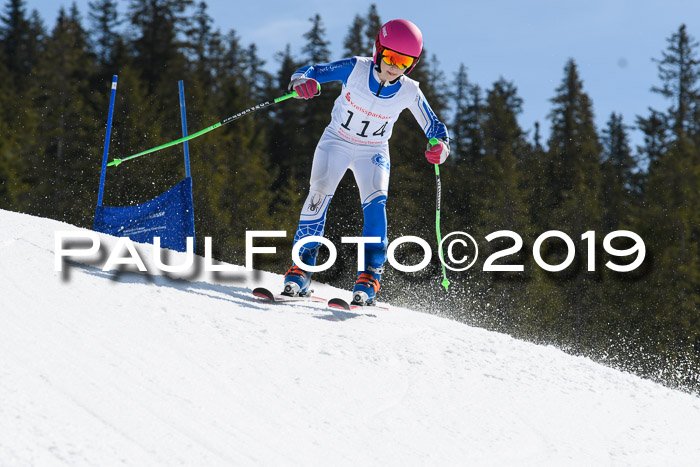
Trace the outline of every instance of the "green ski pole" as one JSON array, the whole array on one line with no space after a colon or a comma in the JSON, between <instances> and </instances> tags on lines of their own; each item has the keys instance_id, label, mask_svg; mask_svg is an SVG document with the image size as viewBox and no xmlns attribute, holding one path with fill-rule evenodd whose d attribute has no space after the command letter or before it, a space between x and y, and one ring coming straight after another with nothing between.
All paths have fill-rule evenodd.
<instances>
[{"instance_id":1,"label":"green ski pole","mask_svg":"<svg viewBox=\"0 0 700 467\"><path fill-rule=\"evenodd\" d=\"M116 158L107 164L109 166L117 166L123 162L152 153L196 138L253 112L261 109L297 96L296 90L293 92L285 95L257 105L229 117L209 127L187 136L170 142L121 159ZM319 93L321 88L319 83L318 87Z\"/></svg>"},{"instance_id":2,"label":"green ski pole","mask_svg":"<svg viewBox=\"0 0 700 467\"><path fill-rule=\"evenodd\" d=\"M442 247L442 240L440 228L440 218L441 196L441 181L440 177L439 164L434 164L437 186L436 213L436 232L439 251L439 255L441 262L443 279L441 284L447 292L450 282L447 278L446 274L446 270L444 262L444 255ZM430 138L429 143L433 146L439 143L438 138Z\"/></svg>"}]
</instances>

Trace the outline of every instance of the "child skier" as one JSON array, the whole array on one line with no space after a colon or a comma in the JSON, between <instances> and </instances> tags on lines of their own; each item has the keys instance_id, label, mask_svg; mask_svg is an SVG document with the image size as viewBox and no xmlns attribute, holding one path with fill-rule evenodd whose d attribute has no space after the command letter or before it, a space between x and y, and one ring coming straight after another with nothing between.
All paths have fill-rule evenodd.
<instances>
[{"instance_id":1,"label":"child skier","mask_svg":"<svg viewBox=\"0 0 700 467\"><path fill-rule=\"evenodd\" d=\"M429 143L425 155L429 162L442 164L449 155L448 133L445 125L438 120L419 88L419 83L407 77L419 60L423 46L422 34L416 25L406 20L392 20L382 26L376 37L374 57L355 57L327 64L302 67L292 75L289 88L295 90L301 99L311 99L320 93L318 83L341 80L343 88L332 109L332 120L325 130L315 150L310 181L310 190L302 211L294 243L308 236L322 236L329 204L339 182L348 168L352 170L360 192L364 216L363 237L379 237L381 242L365 244L365 267L358 274L353 291L353 305L374 305L384 264L386 260L387 234L386 206L390 171L389 140L395 122L402 111L408 107L429 139L436 138L441 141L432 147ZM284 294L292 296L307 294L311 279L311 273L303 269L303 265L294 264L284 276ZM314 266L320 243L307 243L300 251L300 259L309 266Z\"/></svg>"}]
</instances>

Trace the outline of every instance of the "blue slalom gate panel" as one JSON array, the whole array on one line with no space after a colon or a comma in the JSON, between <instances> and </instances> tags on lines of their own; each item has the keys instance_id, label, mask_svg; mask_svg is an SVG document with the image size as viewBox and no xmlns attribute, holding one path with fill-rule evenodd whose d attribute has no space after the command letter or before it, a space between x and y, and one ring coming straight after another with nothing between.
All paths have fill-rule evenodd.
<instances>
[{"instance_id":1,"label":"blue slalom gate panel","mask_svg":"<svg viewBox=\"0 0 700 467\"><path fill-rule=\"evenodd\" d=\"M98 206L96 211L94 227L95 231L121 237L128 237L135 242L146 243L153 243L153 237L161 237L161 247L183 252L186 251L186 238L195 236L194 223L194 214L192 188L192 180L189 176L166 192L147 202L137 206L121 207Z\"/></svg>"}]
</instances>

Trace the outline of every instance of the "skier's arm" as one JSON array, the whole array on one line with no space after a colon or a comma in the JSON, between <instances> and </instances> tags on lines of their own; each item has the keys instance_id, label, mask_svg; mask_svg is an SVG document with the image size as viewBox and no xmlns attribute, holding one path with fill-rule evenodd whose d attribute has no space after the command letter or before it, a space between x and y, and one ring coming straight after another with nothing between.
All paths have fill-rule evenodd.
<instances>
[{"instance_id":1,"label":"skier's arm","mask_svg":"<svg viewBox=\"0 0 700 467\"><path fill-rule=\"evenodd\" d=\"M292 82L301 78L313 79L320 83L324 83L332 81L342 81L345 85L357 61L356 57L337 61L327 64L321 64L306 66L297 70L291 77Z\"/></svg>"},{"instance_id":2,"label":"skier's arm","mask_svg":"<svg viewBox=\"0 0 700 467\"><path fill-rule=\"evenodd\" d=\"M351 58L338 61L327 64L314 65L304 67L296 71L292 76L289 86L289 90L295 90L300 99L311 99L320 93L318 83L325 83L331 81L342 81L345 85L357 61L355 58Z\"/></svg>"},{"instance_id":3,"label":"skier's arm","mask_svg":"<svg viewBox=\"0 0 700 467\"><path fill-rule=\"evenodd\" d=\"M421 90L419 88L415 101L409 108L411 112L423 130L428 139L435 138L442 140L448 140L449 137L446 125L439 120L431 108Z\"/></svg>"},{"instance_id":4,"label":"skier's arm","mask_svg":"<svg viewBox=\"0 0 700 467\"><path fill-rule=\"evenodd\" d=\"M428 139L437 138L440 142L433 146L429 144L425 154L427 159L432 163L443 163L449 155L449 135L446 126L437 117L427 102L421 90L419 88L415 101L409 108L412 113L423 130Z\"/></svg>"}]
</instances>

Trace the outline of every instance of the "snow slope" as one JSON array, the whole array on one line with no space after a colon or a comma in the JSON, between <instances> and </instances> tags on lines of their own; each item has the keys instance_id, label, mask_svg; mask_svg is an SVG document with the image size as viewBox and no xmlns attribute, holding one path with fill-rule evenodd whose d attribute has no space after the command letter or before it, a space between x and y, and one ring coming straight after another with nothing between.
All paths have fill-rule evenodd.
<instances>
[{"instance_id":1,"label":"snow slope","mask_svg":"<svg viewBox=\"0 0 700 467\"><path fill-rule=\"evenodd\" d=\"M114 466L345 465L478 465L501 466L621 465L696 466L700 457L700 399L547 347L538 346L427 314L396 308L364 314L330 312L319 305L265 305L251 298L252 276L233 283L204 277L187 281L152 275L105 272L98 266L71 264L66 275L54 271L54 231L79 229L59 222L0 210L0 466ZM262 272L258 281L277 289L281 277ZM338 294L331 287L319 286L316 292L327 297ZM103 243L114 245L115 239L102 235ZM139 252L151 252L151 246L139 246Z\"/></svg>"}]
</instances>

